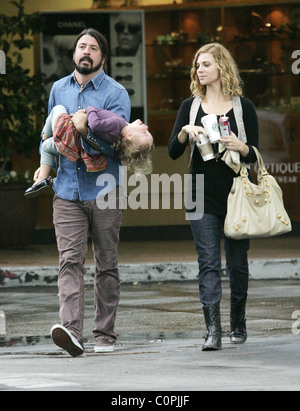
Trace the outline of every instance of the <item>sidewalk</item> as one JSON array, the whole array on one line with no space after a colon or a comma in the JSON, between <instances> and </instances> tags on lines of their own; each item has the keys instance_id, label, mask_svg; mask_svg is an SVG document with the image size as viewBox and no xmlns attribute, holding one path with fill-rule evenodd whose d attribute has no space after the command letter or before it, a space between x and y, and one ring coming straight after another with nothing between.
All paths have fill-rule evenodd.
<instances>
[{"instance_id":1,"label":"sidewalk","mask_svg":"<svg viewBox=\"0 0 300 411\"><path fill-rule=\"evenodd\" d=\"M230 297L228 280L223 282L223 296L221 304L223 335L223 350L215 352L203 352L201 348L204 342L205 330L204 318L198 294L198 285L196 281L167 282L163 283L123 284L121 288L121 298L116 320L117 344L113 353L96 355L93 351L94 341L92 335L94 320L93 286L86 286L85 290L84 355L74 358L54 345L49 335L52 325L59 322L58 312L59 307L56 287L40 287L0 288L1 309L6 313L6 336L0 336L0 391L109 391L101 395L102 405L111 405L114 398L147 397L147 405L155 409L155 398L170 400L170 395L188 396L189 405L199 405L199 396L190 392L205 391L300 391L299 333L300 297L298 280L268 281L250 281L247 309L248 341L242 346L231 345L229 338L229 323Z\"/></svg>"},{"instance_id":2,"label":"sidewalk","mask_svg":"<svg viewBox=\"0 0 300 411\"><path fill-rule=\"evenodd\" d=\"M191 392L201 391L298 391L300 387L300 340L299 237L284 237L272 239L253 241L249 256L251 279L249 285L247 312L248 341L242 346L231 345L229 337L230 325L229 319L230 305L229 283L224 275L221 311L223 334L223 350L216 352L201 352L206 329L198 293L196 252L192 241L120 243L121 298L116 320L117 343L114 352L109 354L94 354L92 332L94 321L94 293L92 284L93 260L91 249L88 254L85 291L84 356L73 358L53 344L49 334L53 324L60 323L56 281L57 269L57 251L55 246L33 246L26 250L0 251L1 270L16 274L16 278L5 277L0 290L0 308L6 317L6 331L0 337L0 391L109 391L102 397L104 406L111 406L115 398L146 398L144 408L153 408L161 405L154 402L160 400L170 401L170 395L176 396L178 402L186 395L190 405L199 404L199 398Z\"/></svg>"},{"instance_id":3,"label":"sidewalk","mask_svg":"<svg viewBox=\"0 0 300 411\"><path fill-rule=\"evenodd\" d=\"M195 280L198 274L197 259L194 242L190 241L141 241L139 242L121 242L119 249L119 258L121 282L126 283L160 281L168 281ZM58 272L58 253L55 244L49 245L32 245L26 250L0 250L0 288L4 286L45 285L51 285L56 283ZM293 236L283 236L267 239L259 239L251 240L249 255L250 279L300 279L300 238ZM86 261L85 283L89 284L93 282L93 254L90 245ZM223 252L223 274L226 278L224 256Z\"/></svg>"}]
</instances>

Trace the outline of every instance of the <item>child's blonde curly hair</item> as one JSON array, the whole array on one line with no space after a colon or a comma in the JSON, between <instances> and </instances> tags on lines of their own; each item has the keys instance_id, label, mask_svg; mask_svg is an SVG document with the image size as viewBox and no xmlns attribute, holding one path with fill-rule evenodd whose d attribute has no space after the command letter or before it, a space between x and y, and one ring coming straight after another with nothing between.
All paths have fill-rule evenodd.
<instances>
[{"instance_id":1,"label":"child's blonde curly hair","mask_svg":"<svg viewBox=\"0 0 300 411\"><path fill-rule=\"evenodd\" d=\"M123 165L127 167L129 171L135 174L142 174L146 175L152 173L152 159L151 154L154 149L154 142L146 143L142 146L132 141L126 141L123 137L121 133L116 141L114 147Z\"/></svg>"},{"instance_id":2,"label":"child's blonde curly hair","mask_svg":"<svg viewBox=\"0 0 300 411\"><path fill-rule=\"evenodd\" d=\"M196 52L192 65L192 68L190 73L191 79L190 89L193 97L198 96L204 98L206 94L206 85L201 85L197 73L197 62L200 54L207 53L211 53L215 59L216 65L220 72L221 85L224 96L242 96L243 94L242 90L243 84L239 74L237 66L230 52L222 45L218 43L210 43L203 46Z\"/></svg>"}]
</instances>

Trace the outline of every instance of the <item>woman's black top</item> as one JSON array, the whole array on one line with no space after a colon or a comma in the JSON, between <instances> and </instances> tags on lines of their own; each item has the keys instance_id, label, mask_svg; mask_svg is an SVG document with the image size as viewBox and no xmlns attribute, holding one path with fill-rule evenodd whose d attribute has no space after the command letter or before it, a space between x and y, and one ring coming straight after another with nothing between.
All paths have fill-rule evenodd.
<instances>
[{"instance_id":1,"label":"woman's black top","mask_svg":"<svg viewBox=\"0 0 300 411\"><path fill-rule=\"evenodd\" d=\"M197 148L194 149L191 172L193 176L193 200L196 198L195 194L196 187L195 182L197 174L204 174L204 212L224 217L227 210L227 198L233 183L233 178L238 175L220 158L211 160L204 162ZM258 147L258 138L259 134L257 113L252 102L245 98L241 98L244 125L247 137L247 144L250 150L246 157L241 157L241 161L247 163L252 163L256 162L256 156L252 146ZM190 110L193 100L193 96L183 101L179 110L168 146L169 154L172 159L176 159L182 155L189 144L189 139L183 144L179 142L178 135L184 126L189 124ZM238 136L238 130L234 115L233 108L226 114L229 118L231 129ZM202 127L201 118L207 114L203 110L201 105L194 124ZM215 151L219 150L216 144Z\"/></svg>"}]
</instances>

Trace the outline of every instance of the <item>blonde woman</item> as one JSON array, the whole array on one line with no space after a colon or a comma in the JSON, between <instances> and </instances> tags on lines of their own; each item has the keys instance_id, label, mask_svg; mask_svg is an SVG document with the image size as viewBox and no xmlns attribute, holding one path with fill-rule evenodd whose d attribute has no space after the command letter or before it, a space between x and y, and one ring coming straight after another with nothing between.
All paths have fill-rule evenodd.
<instances>
[{"instance_id":1,"label":"blonde woman","mask_svg":"<svg viewBox=\"0 0 300 411\"><path fill-rule=\"evenodd\" d=\"M199 189L196 185L194 177L198 174L204 174L204 214L202 218L190 221L192 231L198 255L199 271L199 289L207 330L203 351L212 350L218 350L222 348L222 332L220 310L220 302L222 297L221 278L221 259L220 232L222 231L227 209L227 200L236 172L222 159L227 149L238 154L241 162L250 163L256 162L256 156L252 146L258 146L258 137L259 133L257 116L253 103L242 96L242 84L237 67L229 51L223 46L217 43L211 43L200 48L195 55L192 65L190 88L193 96L183 101L178 113L169 143L169 154L174 160L182 155L189 144L189 140L201 142L200 133L208 137L206 130L202 127L201 118L208 114L216 114L218 118L225 114L229 119L232 133L228 136L222 136L219 143L213 144L214 158L204 162L197 148L192 151L192 162L191 173L193 177L193 197ZM249 277L247 252L249 248L249 240L232 240L224 236L224 244L226 260L226 266L229 274L231 295L231 335L231 343L245 343L247 336L245 314ZM197 97L201 101L194 125L190 125L190 112L193 101ZM246 141L238 137L237 119L242 121L246 134ZM234 110L234 102L241 102L239 110ZM225 151L221 152L220 143L225 147Z\"/></svg>"}]
</instances>

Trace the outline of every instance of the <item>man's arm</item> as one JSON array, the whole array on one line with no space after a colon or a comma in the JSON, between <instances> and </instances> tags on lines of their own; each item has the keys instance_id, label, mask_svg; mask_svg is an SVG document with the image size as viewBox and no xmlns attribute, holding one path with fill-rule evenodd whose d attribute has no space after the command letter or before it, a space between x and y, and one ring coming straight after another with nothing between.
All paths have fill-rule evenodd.
<instances>
[{"instance_id":1,"label":"man's arm","mask_svg":"<svg viewBox=\"0 0 300 411\"><path fill-rule=\"evenodd\" d=\"M129 122L131 113L131 106L130 99L128 93L125 89L121 89L109 100L107 104L104 108L109 111L113 112L119 115L124 118L127 122Z\"/></svg>"},{"instance_id":2,"label":"man's arm","mask_svg":"<svg viewBox=\"0 0 300 411\"><path fill-rule=\"evenodd\" d=\"M90 155L98 155L101 153L106 155L109 157L114 157L114 150L112 146L104 141L100 139L88 128L87 123L87 116L82 109L80 110L73 115L72 119L74 126L79 133L82 137L81 141L83 149Z\"/></svg>"},{"instance_id":3,"label":"man's arm","mask_svg":"<svg viewBox=\"0 0 300 411\"><path fill-rule=\"evenodd\" d=\"M104 109L112 112L117 114L122 117L125 121L129 122L130 119L131 109L130 99L127 91L123 88L118 90L108 101L104 108ZM104 141L103 139L99 138L89 128L87 139L91 145L92 142L94 148L98 146L101 151L105 154L110 157L114 157L114 150L111 145Z\"/></svg>"}]
</instances>

